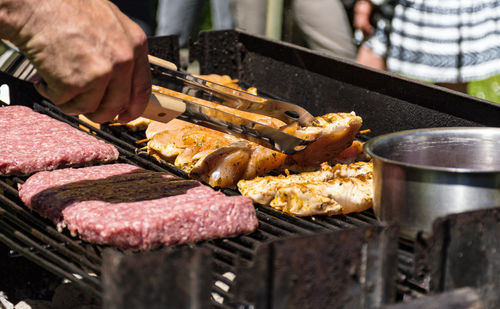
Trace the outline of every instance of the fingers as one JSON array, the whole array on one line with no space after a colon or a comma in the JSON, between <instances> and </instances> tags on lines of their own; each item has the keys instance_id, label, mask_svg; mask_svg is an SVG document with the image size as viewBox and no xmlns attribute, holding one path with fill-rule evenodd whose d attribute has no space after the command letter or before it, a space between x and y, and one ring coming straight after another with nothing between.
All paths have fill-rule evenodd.
<instances>
[{"instance_id":1,"label":"fingers","mask_svg":"<svg viewBox=\"0 0 500 309\"><path fill-rule=\"evenodd\" d=\"M63 91L57 90L65 87L59 87L55 86L58 82L48 84L41 76L37 81L34 82L35 89L37 90L39 94L48 99L52 101L55 105L60 105L70 101L73 97L77 95L76 93L68 91Z\"/></svg>"},{"instance_id":2,"label":"fingers","mask_svg":"<svg viewBox=\"0 0 500 309\"><path fill-rule=\"evenodd\" d=\"M130 97L130 103L127 109L120 113L118 120L122 123L128 122L140 116L143 112L148 104L151 93L151 74L149 68L149 63L146 56L137 56L135 62L134 71L132 81L132 85Z\"/></svg>"},{"instance_id":3,"label":"fingers","mask_svg":"<svg viewBox=\"0 0 500 309\"><path fill-rule=\"evenodd\" d=\"M69 81L58 80L46 82L41 76L34 84L36 90L43 96L49 99L61 109L65 114L74 115L89 113L96 111L105 94L107 86L111 78L110 69L106 69L98 73L94 71L91 78L88 83L84 83L79 86L72 85Z\"/></svg>"},{"instance_id":4,"label":"fingers","mask_svg":"<svg viewBox=\"0 0 500 309\"><path fill-rule=\"evenodd\" d=\"M135 46L134 67L132 78L130 96L130 103L126 109L120 113L118 120L122 123L130 121L140 116L143 112L148 104L151 93L151 75L149 63L147 56L148 55L147 40L146 36L139 27L139 26L127 18L125 22L126 22L133 35L136 35L133 38Z\"/></svg>"},{"instance_id":5,"label":"fingers","mask_svg":"<svg viewBox=\"0 0 500 309\"><path fill-rule=\"evenodd\" d=\"M61 110L63 112L69 115L74 115L85 114L96 109L103 96L105 92L105 88L94 88L89 91L84 92L76 96L67 102L63 104L59 104L58 106Z\"/></svg>"},{"instance_id":6,"label":"fingers","mask_svg":"<svg viewBox=\"0 0 500 309\"><path fill-rule=\"evenodd\" d=\"M119 121L123 123L130 121L140 116L146 107L151 91L151 75L147 55L148 51L147 46L147 38L141 28L117 9L114 5L110 4L110 6L119 20L123 29L129 40L129 44L128 49L125 49L115 62L119 63L114 65L113 76L108 86L104 97L98 108L95 112L86 114L89 119L95 122L102 123L114 119L116 115L119 115ZM125 50L131 51L127 54Z\"/></svg>"},{"instance_id":7,"label":"fingers","mask_svg":"<svg viewBox=\"0 0 500 309\"><path fill-rule=\"evenodd\" d=\"M115 116L127 109L130 102L131 84L132 74L134 69L133 56L132 54L124 54L122 59L114 66L111 79L107 85L105 93L96 110L90 113L86 113L85 116L91 120L98 123L102 123L113 120Z\"/></svg>"},{"instance_id":8,"label":"fingers","mask_svg":"<svg viewBox=\"0 0 500 309\"><path fill-rule=\"evenodd\" d=\"M80 84L73 84L70 80L47 83L42 79L35 83L35 87L40 94L49 99L61 109L65 113L71 115L85 114L91 120L98 123L103 123L112 120L115 116L128 109L130 103L132 79L134 68L134 55L131 46L127 48L123 47L120 52L115 52L114 59L105 60L110 65L104 65L100 60L95 66L101 68L106 68L101 71L92 70L92 62L87 62L88 67L87 69L88 81Z\"/></svg>"},{"instance_id":9,"label":"fingers","mask_svg":"<svg viewBox=\"0 0 500 309\"><path fill-rule=\"evenodd\" d=\"M353 19L354 28L362 30L363 34L367 37L373 35L374 29L370 21L373 9L373 5L369 1L361 0L356 2L354 9L354 21Z\"/></svg>"}]
</instances>

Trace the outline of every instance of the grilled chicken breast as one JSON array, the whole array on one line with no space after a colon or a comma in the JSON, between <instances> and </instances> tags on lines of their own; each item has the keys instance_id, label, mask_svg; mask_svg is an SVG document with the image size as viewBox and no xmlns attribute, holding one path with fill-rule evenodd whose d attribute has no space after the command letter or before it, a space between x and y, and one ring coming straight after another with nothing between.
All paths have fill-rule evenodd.
<instances>
[{"instance_id":1,"label":"grilled chicken breast","mask_svg":"<svg viewBox=\"0 0 500 309\"><path fill-rule=\"evenodd\" d=\"M293 184L287 187L282 187L277 190L275 197L270 204L273 208L299 216L349 214L347 213L358 212L371 208L373 204L373 188L372 177L371 176L363 176L343 178L338 178L325 182L317 182Z\"/></svg>"},{"instance_id":2,"label":"grilled chicken breast","mask_svg":"<svg viewBox=\"0 0 500 309\"><path fill-rule=\"evenodd\" d=\"M362 118L353 113L330 113L322 116L316 117L316 121L307 127L302 127L297 124L287 125L280 120L263 115L243 111L194 97L158 86L153 86L153 90L159 92L169 95L192 101L247 119L278 129L282 130L287 133L306 139L318 139L300 152L289 156L286 161L286 168L297 172L317 169L322 162L329 162L335 159L341 152L350 147L362 124Z\"/></svg>"},{"instance_id":3,"label":"grilled chicken breast","mask_svg":"<svg viewBox=\"0 0 500 309\"><path fill-rule=\"evenodd\" d=\"M139 117L125 124L126 127L132 131L143 131L147 129L152 120L143 117Z\"/></svg>"},{"instance_id":4,"label":"grilled chicken breast","mask_svg":"<svg viewBox=\"0 0 500 309\"><path fill-rule=\"evenodd\" d=\"M273 207L286 212L301 216L320 214L326 215L339 214L345 214L351 212L362 211L371 207L373 194L372 181L373 162L358 162L350 164L338 164L331 166L325 163L321 164L321 170L313 172L306 172L298 174L260 177L249 180L242 180L238 182L238 188L242 195L249 197L255 202L261 204L269 204Z\"/></svg>"},{"instance_id":5,"label":"grilled chicken breast","mask_svg":"<svg viewBox=\"0 0 500 309\"><path fill-rule=\"evenodd\" d=\"M283 129L287 133L307 139L314 139L318 138L318 140L308 146L303 150L295 154L288 156L285 167L296 172L305 171L317 169L322 162L330 162L346 149L351 146L356 135L357 135L362 124L362 118L352 113L330 113L315 118L317 122L308 127L290 126Z\"/></svg>"},{"instance_id":6,"label":"grilled chicken breast","mask_svg":"<svg viewBox=\"0 0 500 309\"><path fill-rule=\"evenodd\" d=\"M347 148L350 147L362 124L362 119L354 113L332 113L317 117L315 122L306 127L302 127L297 124L288 125L277 119L263 115L242 111L212 102L204 100L158 86L154 86L152 90L183 99L194 101L200 104L206 105L231 114L282 130L290 134L306 139L317 139L315 142L309 145L302 151L293 155L287 156L285 167L296 172L318 169L322 162L330 162L334 159Z\"/></svg>"},{"instance_id":7,"label":"grilled chicken breast","mask_svg":"<svg viewBox=\"0 0 500 309\"><path fill-rule=\"evenodd\" d=\"M147 146L148 152L156 158L168 161L188 173L191 177L204 181L212 186L225 187L232 187L241 179L250 179L266 173L283 165L286 155L233 136L214 130L176 119L166 124L153 121L146 132L149 139Z\"/></svg>"}]
</instances>

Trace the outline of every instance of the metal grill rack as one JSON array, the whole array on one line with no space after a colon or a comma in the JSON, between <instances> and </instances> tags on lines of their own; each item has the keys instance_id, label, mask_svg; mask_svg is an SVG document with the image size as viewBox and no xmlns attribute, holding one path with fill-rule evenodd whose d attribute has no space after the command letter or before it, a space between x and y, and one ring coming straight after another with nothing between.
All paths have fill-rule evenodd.
<instances>
[{"instance_id":1,"label":"metal grill rack","mask_svg":"<svg viewBox=\"0 0 500 309\"><path fill-rule=\"evenodd\" d=\"M0 223L0 241L33 262L59 276L70 280L80 287L97 297L101 297L100 271L101 257L90 248L86 248L82 242L56 230L51 223L24 207L18 196L17 185L24 183L24 179L17 177L7 178L3 176L0 180L0 187L4 194L0 196Z\"/></svg>"},{"instance_id":2,"label":"metal grill rack","mask_svg":"<svg viewBox=\"0 0 500 309\"><path fill-rule=\"evenodd\" d=\"M17 184L23 184L25 177L1 177L0 187L4 194L0 196L0 241L40 266L63 278L68 279L98 298L102 298L101 269L103 246L92 245L76 239L66 232L61 233L53 227L53 223L28 210L18 197ZM263 243L296 235L306 235L326 231L335 231L379 224L371 211L344 216L299 218L275 210L268 206L256 205L256 211L259 222L259 228L253 233L236 237L202 242L193 246L207 248L213 255L213 268L212 305L222 308L230 308L239 304L233 293L234 276L237 272L237 266L247 264L253 261L256 248ZM171 164L158 162L154 159L137 151L138 136L124 131L118 134L96 129L74 117L65 115L49 102L34 103L34 109L76 127L84 127L93 134L115 145L120 153L119 161L158 171L166 171L186 177L185 173ZM223 189L224 194L235 195L240 193L229 189Z\"/></svg>"}]
</instances>

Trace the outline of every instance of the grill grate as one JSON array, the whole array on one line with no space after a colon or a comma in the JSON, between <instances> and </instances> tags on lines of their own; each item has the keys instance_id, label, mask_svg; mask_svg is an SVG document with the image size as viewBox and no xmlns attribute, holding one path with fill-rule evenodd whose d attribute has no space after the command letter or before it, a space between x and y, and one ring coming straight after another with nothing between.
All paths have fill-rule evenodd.
<instances>
[{"instance_id":1,"label":"grill grate","mask_svg":"<svg viewBox=\"0 0 500 309\"><path fill-rule=\"evenodd\" d=\"M24 182L23 177L1 177L0 188L5 192L0 198L2 208L0 214L2 225L0 232L0 240L15 251L57 275L74 282L97 297L101 297L100 269L103 246L91 245L56 230L51 222L28 210L18 196L17 185ZM214 284L212 288L213 304L222 308L234 302L234 297L231 291L233 281L227 277L234 276L236 264L251 262L259 244L272 240L295 235L304 235L322 231L345 229L377 224L375 217L371 211L345 216L300 218L279 212L268 206L256 205L256 211L259 222L259 228L254 233L233 238L206 241L196 245L211 250L214 260ZM76 127L83 126L97 136L115 145L120 153L119 162L134 164L149 169L159 171L167 171L183 177L188 177L183 171L168 163L161 163L146 155L139 152L136 143L140 138L137 134L126 132L123 128L109 127L99 131L74 117L65 115L50 103L43 101L34 105L34 109ZM230 195L240 194L236 190L222 189L224 193Z\"/></svg>"},{"instance_id":2,"label":"grill grate","mask_svg":"<svg viewBox=\"0 0 500 309\"><path fill-rule=\"evenodd\" d=\"M22 183L18 177L11 179L3 177L0 181L0 188L4 193L0 198L1 207L0 212L0 239L5 245L21 254L31 261L59 276L70 280L83 289L100 298L101 291L99 278L101 258L91 250L85 248L80 241L77 241L66 235L57 231L50 222L27 210L22 204L18 197L18 193L15 187L18 183Z\"/></svg>"},{"instance_id":3,"label":"grill grate","mask_svg":"<svg viewBox=\"0 0 500 309\"><path fill-rule=\"evenodd\" d=\"M93 245L77 240L66 233L58 232L49 221L28 210L19 199L16 185L24 182L23 177L1 177L0 182L0 189L4 191L4 195L0 197L1 210L0 217L2 224L0 231L0 241L35 263L63 278L70 280L100 299L102 295L102 288L100 280L103 246ZM257 248L260 244L277 239L298 235L306 235L324 231L342 230L379 224L371 210L360 213L327 217L320 216L300 218L283 213L264 205L256 205L256 212L259 222L258 230L250 234L232 238L211 240L199 243L195 246L208 248L212 253L214 270L211 302L213 306L220 308L237 307L239 304L232 292L234 287L231 279L236 273L236 266L250 263L253 259ZM120 153L119 162L133 164L152 170L169 172L182 177L187 177L186 173L171 164L159 162L140 151L137 141L143 138L139 133L133 133L123 128L104 126L102 130L95 129L77 118L63 114L53 105L45 101L33 105L35 110L76 127L82 127L99 137L115 145ZM399 255L398 293L401 299L405 297L419 297L426 293L426 290L411 280L412 268L412 253L409 246L403 247ZM221 189L226 195L238 195L237 191L229 189Z\"/></svg>"}]
</instances>

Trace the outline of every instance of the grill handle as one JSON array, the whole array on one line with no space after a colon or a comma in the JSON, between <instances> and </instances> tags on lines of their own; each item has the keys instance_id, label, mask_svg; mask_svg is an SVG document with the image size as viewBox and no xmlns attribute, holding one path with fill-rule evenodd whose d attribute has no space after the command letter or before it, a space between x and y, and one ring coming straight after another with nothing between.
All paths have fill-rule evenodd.
<instances>
[{"instance_id":1,"label":"grill handle","mask_svg":"<svg viewBox=\"0 0 500 309\"><path fill-rule=\"evenodd\" d=\"M177 71L177 66L173 63L157 57L150 55L148 55L148 57L149 63L150 63L163 67L169 68L169 69Z\"/></svg>"}]
</instances>

